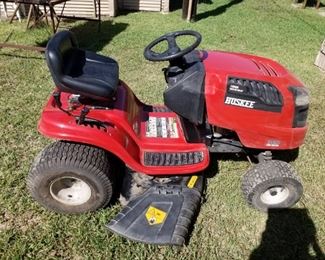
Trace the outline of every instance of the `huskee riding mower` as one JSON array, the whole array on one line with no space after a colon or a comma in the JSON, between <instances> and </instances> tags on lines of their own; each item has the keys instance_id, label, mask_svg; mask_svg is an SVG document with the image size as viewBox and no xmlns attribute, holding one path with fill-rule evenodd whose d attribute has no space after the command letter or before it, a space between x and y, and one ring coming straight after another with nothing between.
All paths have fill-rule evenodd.
<instances>
[{"instance_id":1,"label":"huskee riding mower","mask_svg":"<svg viewBox=\"0 0 325 260\"><path fill-rule=\"evenodd\" d=\"M301 82L277 62L261 57L231 52L195 50L201 41L201 35L194 31L179 31L163 35L148 45L143 54L148 61L169 61L169 66L163 70L167 86L164 92L164 105L148 105L141 102L124 82L120 80L118 63L113 59L80 49L74 35L66 30L56 34L49 42L46 49L46 60L56 87L44 109L38 127L41 134L57 140L48 146L36 157L27 179L28 187L34 199L47 208L62 213L81 213L96 210L107 206L111 199L118 180L122 179L126 170L138 176L133 182L138 188L145 182L145 188L136 196L131 197L128 203L116 217L107 224L108 229L127 238L145 243L181 245L185 242L200 205L205 182L204 171L210 163L210 153L225 154L242 154L256 164L243 176L242 187L243 194L248 203L259 210L266 211L271 208L287 208L292 206L302 197L303 187L292 166L284 161L284 155L297 155L298 148L302 145L307 130L306 123L309 101L308 92ZM185 37L192 37L192 45L181 49L176 40ZM168 48L160 53L155 48L164 42ZM117 167L117 162L123 162L124 167Z\"/></svg>"}]
</instances>

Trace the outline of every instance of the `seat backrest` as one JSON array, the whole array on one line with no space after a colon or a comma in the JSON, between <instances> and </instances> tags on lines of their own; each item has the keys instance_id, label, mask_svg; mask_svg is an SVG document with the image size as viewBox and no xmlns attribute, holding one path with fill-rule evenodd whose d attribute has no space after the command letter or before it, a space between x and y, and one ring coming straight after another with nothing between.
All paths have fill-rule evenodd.
<instances>
[{"instance_id":1,"label":"seat backrest","mask_svg":"<svg viewBox=\"0 0 325 260\"><path fill-rule=\"evenodd\" d=\"M61 78L63 74L64 57L68 51L78 47L78 43L73 33L69 31L61 31L53 36L50 40L47 45L45 54L47 63L53 79L58 88L61 84Z\"/></svg>"}]
</instances>

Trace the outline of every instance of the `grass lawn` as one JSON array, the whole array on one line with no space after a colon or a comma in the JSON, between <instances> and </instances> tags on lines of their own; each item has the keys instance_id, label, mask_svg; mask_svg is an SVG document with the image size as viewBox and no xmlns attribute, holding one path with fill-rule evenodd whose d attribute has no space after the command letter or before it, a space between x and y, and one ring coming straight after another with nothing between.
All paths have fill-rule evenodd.
<instances>
[{"instance_id":1,"label":"grass lawn","mask_svg":"<svg viewBox=\"0 0 325 260\"><path fill-rule=\"evenodd\" d=\"M309 130L305 144L300 148L300 156L294 164L304 183L304 196L294 209L279 213L263 214L247 206L241 194L241 177L249 166L248 162L219 161L215 170L216 176L208 180L206 201L202 206L188 245L182 248L150 246L129 241L107 232L104 226L120 209L119 205L93 213L76 216L65 216L47 211L32 200L27 191L25 179L34 156L50 141L39 135L36 128L42 107L54 87L42 54L19 50L5 49L0 50L0 144L0 259L27 258L45 259L50 258L83 259L91 258L112 259L249 259L309 259L325 250L325 165L324 159L325 139L325 75L312 64L324 38L325 18L318 15L314 9L294 9L291 5L292 0L252 0L238 1L219 0L200 4L198 8L198 22L189 24L181 20L181 10L165 15L158 13L127 13L102 23L102 32L98 35L96 25L82 22L64 25L75 30L83 47L111 56L120 63L120 78L130 85L141 100L152 103L162 102L162 93L165 85L161 71L164 64L147 62L143 57L143 48L151 41L166 32L184 29L198 30L204 36L200 48L246 52L272 58L283 64L298 76L310 89L312 99L309 117ZM25 24L0 22L0 42L5 41L12 31L9 41L24 44L44 44L49 38L49 29L41 28L25 31Z\"/></svg>"}]
</instances>

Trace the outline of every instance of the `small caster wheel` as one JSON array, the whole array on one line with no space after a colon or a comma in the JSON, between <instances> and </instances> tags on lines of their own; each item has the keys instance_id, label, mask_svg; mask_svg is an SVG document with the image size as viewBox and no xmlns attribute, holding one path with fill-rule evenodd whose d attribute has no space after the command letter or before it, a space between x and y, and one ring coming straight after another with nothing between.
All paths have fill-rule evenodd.
<instances>
[{"instance_id":1,"label":"small caster wheel","mask_svg":"<svg viewBox=\"0 0 325 260\"><path fill-rule=\"evenodd\" d=\"M303 193L303 187L300 180L292 166L284 161L270 160L259 163L252 167L244 176L242 182L242 190L245 198L249 204L257 209L265 212L271 208L289 208L299 201Z\"/></svg>"}]
</instances>

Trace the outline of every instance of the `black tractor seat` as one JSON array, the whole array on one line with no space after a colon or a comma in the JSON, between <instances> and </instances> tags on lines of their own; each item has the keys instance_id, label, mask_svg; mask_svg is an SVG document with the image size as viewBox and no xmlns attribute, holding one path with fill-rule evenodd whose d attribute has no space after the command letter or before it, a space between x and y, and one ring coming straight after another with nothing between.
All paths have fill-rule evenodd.
<instances>
[{"instance_id":1,"label":"black tractor seat","mask_svg":"<svg viewBox=\"0 0 325 260\"><path fill-rule=\"evenodd\" d=\"M46 59L53 79L57 87L60 91L76 94L79 94L84 97L96 100L105 101L111 100L115 93L119 82L119 69L118 64L115 60L92 52L83 50L78 48L78 44L74 35L68 31L61 31L53 36L47 45L46 50Z\"/></svg>"}]
</instances>

